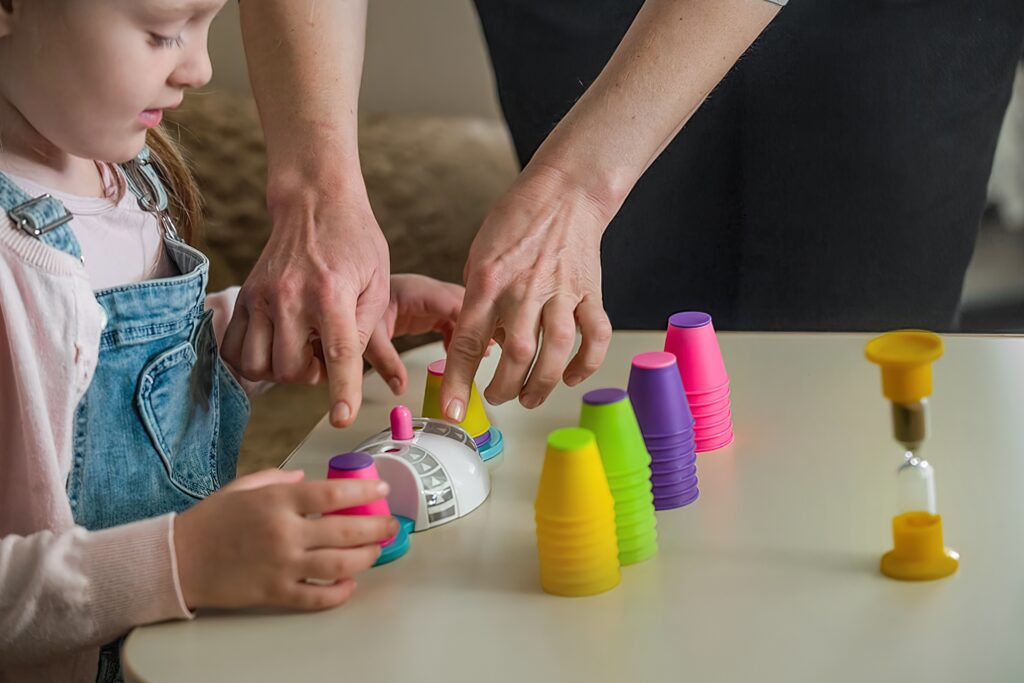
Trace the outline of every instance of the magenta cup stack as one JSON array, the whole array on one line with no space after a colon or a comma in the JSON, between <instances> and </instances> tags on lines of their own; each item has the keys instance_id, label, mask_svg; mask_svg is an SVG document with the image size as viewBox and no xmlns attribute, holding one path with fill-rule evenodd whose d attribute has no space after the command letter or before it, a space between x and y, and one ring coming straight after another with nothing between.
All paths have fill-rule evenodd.
<instances>
[{"instance_id":1,"label":"magenta cup stack","mask_svg":"<svg viewBox=\"0 0 1024 683\"><path fill-rule=\"evenodd\" d=\"M664 350L676 357L679 372L694 422L695 443L697 452L707 452L717 450L730 444L734 438L732 421L729 380L710 315L702 312L680 312L670 316Z\"/></svg>"},{"instance_id":2,"label":"magenta cup stack","mask_svg":"<svg viewBox=\"0 0 1024 683\"><path fill-rule=\"evenodd\" d=\"M332 457L329 462L328 479L361 479L380 480L373 458L369 455L361 452L349 452ZM386 498L380 498L369 503L348 508L333 511L327 514L340 515L379 516L391 516L390 509ZM385 547L395 542L394 536L381 542L381 546Z\"/></svg>"},{"instance_id":3,"label":"magenta cup stack","mask_svg":"<svg viewBox=\"0 0 1024 683\"><path fill-rule=\"evenodd\" d=\"M678 508L694 502L699 495L696 467L696 449L693 418L690 412L674 355L663 352L649 352L634 356L629 379L628 392L650 456L651 481L655 510L662 510Z\"/></svg>"}]
</instances>

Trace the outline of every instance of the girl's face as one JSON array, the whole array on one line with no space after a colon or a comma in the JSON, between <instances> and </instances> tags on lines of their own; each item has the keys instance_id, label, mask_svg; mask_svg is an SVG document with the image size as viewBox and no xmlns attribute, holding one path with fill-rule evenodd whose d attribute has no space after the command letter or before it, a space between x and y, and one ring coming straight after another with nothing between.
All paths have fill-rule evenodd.
<instances>
[{"instance_id":1,"label":"girl's face","mask_svg":"<svg viewBox=\"0 0 1024 683\"><path fill-rule=\"evenodd\" d=\"M17 128L30 130L45 141L67 154L94 160L118 163L134 158L144 145L146 129L159 124L163 110L179 105L185 89L203 86L212 74L207 48L209 25L226 0L0 0L0 127L0 145L11 124L4 118L15 117L24 120Z\"/></svg>"}]
</instances>

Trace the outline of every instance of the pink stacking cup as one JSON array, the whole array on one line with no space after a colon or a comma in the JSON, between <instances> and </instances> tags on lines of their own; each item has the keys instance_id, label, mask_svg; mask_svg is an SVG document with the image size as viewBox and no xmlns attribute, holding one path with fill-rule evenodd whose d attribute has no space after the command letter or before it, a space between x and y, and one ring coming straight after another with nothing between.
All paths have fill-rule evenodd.
<instances>
[{"instance_id":1,"label":"pink stacking cup","mask_svg":"<svg viewBox=\"0 0 1024 683\"><path fill-rule=\"evenodd\" d=\"M380 480L379 475L372 457L366 453L356 452L349 452L332 457L329 462L328 479L361 479ZM369 516L392 516L386 498L380 498L370 503L330 512L327 514L340 515ZM381 542L382 547L391 544L396 538L392 537Z\"/></svg>"},{"instance_id":2,"label":"pink stacking cup","mask_svg":"<svg viewBox=\"0 0 1024 683\"><path fill-rule=\"evenodd\" d=\"M688 396L698 402L705 393L719 391L725 386L728 393L728 377L710 315L702 312L680 312L670 316L665 343L664 350L676 357L682 381ZM711 399L718 398L712 394Z\"/></svg>"},{"instance_id":3,"label":"pink stacking cup","mask_svg":"<svg viewBox=\"0 0 1024 683\"><path fill-rule=\"evenodd\" d=\"M698 422L695 438L705 439L709 436L723 429L727 426L731 426L731 412L728 408L720 414L710 417L704 418Z\"/></svg>"},{"instance_id":4,"label":"pink stacking cup","mask_svg":"<svg viewBox=\"0 0 1024 683\"><path fill-rule=\"evenodd\" d=\"M722 433L696 442L696 451L700 453L705 453L717 450L729 445L734 439L734 434L731 427Z\"/></svg>"},{"instance_id":5,"label":"pink stacking cup","mask_svg":"<svg viewBox=\"0 0 1024 683\"><path fill-rule=\"evenodd\" d=\"M728 398L712 407L711 406L694 413L694 430L701 430L702 424L706 424L708 420L715 421L728 414L731 409L731 403Z\"/></svg>"},{"instance_id":6,"label":"pink stacking cup","mask_svg":"<svg viewBox=\"0 0 1024 683\"><path fill-rule=\"evenodd\" d=\"M687 392L688 402L692 409L698 410L712 404L716 404L724 400L729 400L731 393L730 386L727 384L722 387L711 391L702 393L694 392Z\"/></svg>"}]
</instances>

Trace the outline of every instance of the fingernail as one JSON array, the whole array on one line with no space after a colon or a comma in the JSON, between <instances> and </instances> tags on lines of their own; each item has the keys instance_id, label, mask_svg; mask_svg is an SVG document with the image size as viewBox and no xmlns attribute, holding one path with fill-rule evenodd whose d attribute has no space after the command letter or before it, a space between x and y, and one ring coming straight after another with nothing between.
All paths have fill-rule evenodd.
<instances>
[{"instance_id":1,"label":"fingernail","mask_svg":"<svg viewBox=\"0 0 1024 683\"><path fill-rule=\"evenodd\" d=\"M455 399L450 401L446 412L448 418L454 422L459 423L464 419L465 409L463 402L459 399Z\"/></svg>"},{"instance_id":2,"label":"fingernail","mask_svg":"<svg viewBox=\"0 0 1024 683\"><path fill-rule=\"evenodd\" d=\"M377 485L375 490L379 497L386 497L389 492L389 487L387 483L388 482L380 481Z\"/></svg>"},{"instance_id":3,"label":"fingernail","mask_svg":"<svg viewBox=\"0 0 1024 683\"><path fill-rule=\"evenodd\" d=\"M401 389L401 381L399 377L394 377L388 381L388 384L394 395L395 394L399 394Z\"/></svg>"},{"instance_id":4,"label":"fingernail","mask_svg":"<svg viewBox=\"0 0 1024 683\"><path fill-rule=\"evenodd\" d=\"M572 387L578 385L582 381L582 377L575 375L571 375L567 377L566 376L565 381L566 385Z\"/></svg>"},{"instance_id":5,"label":"fingernail","mask_svg":"<svg viewBox=\"0 0 1024 683\"><path fill-rule=\"evenodd\" d=\"M339 401L335 406L332 413L331 421L336 424L343 424L347 422L351 415L351 410L347 403L343 401Z\"/></svg>"},{"instance_id":6,"label":"fingernail","mask_svg":"<svg viewBox=\"0 0 1024 683\"><path fill-rule=\"evenodd\" d=\"M530 409L535 408L539 403L536 396L532 395L524 395L520 397L520 402L525 408Z\"/></svg>"}]
</instances>

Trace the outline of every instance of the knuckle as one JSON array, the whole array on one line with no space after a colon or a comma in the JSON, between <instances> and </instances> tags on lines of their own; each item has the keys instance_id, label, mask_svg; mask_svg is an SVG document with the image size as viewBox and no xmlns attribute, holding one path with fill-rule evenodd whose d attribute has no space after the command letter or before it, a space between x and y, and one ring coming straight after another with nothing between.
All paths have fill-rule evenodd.
<instances>
[{"instance_id":1,"label":"knuckle","mask_svg":"<svg viewBox=\"0 0 1024 683\"><path fill-rule=\"evenodd\" d=\"M576 336L576 330L574 326L563 324L554 324L545 329L544 334L545 340L560 348L564 348L570 346L575 342Z\"/></svg>"},{"instance_id":2,"label":"knuckle","mask_svg":"<svg viewBox=\"0 0 1024 683\"><path fill-rule=\"evenodd\" d=\"M303 281L298 277L291 275L285 275L279 279L271 294L272 300L279 304L289 304L301 298L304 286Z\"/></svg>"},{"instance_id":3,"label":"knuckle","mask_svg":"<svg viewBox=\"0 0 1024 683\"><path fill-rule=\"evenodd\" d=\"M323 344L323 351L325 360L332 363L336 363L352 357L360 355L351 342L347 340L335 340Z\"/></svg>"},{"instance_id":4,"label":"knuckle","mask_svg":"<svg viewBox=\"0 0 1024 683\"><path fill-rule=\"evenodd\" d=\"M536 341L530 336L516 334L506 338L505 344L502 351L509 356L510 360L518 364L525 364L530 362L534 357L536 349Z\"/></svg>"},{"instance_id":5,"label":"knuckle","mask_svg":"<svg viewBox=\"0 0 1024 683\"><path fill-rule=\"evenodd\" d=\"M275 379L277 382L290 384L299 383L305 378L304 374L300 371L292 367L287 367L285 368L275 369Z\"/></svg>"},{"instance_id":6,"label":"knuckle","mask_svg":"<svg viewBox=\"0 0 1024 683\"><path fill-rule=\"evenodd\" d=\"M329 592L322 590L316 590L304 594L303 597L304 602L303 606L310 610L323 610L333 606L334 602Z\"/></svg>"},{"instance_id":7,"label":"knuckle","mask_svg":"<svg viewBox=\"0 0 1024 683\"><path fill-rule=\"evenodd\" d=\"M265 532L267 540L271 543L273 547L280 549L283 557L287 560L289 552L287 543L291 534L290 533L289 525L283 520L277 517L273 517L267 520Z\"/></svg>"},{"instance_id":8,"label":"knuckle","mask_svg":"<svg viewBox=\"0 0 1024 683\"><path fill-rule=\"evenodd\" d=\"M487 342L474 335L466 334L460 334L452 338L449 349L449 355L456 355L466 357L481 357L486 350Z\"/></svg>"},{"instance_id":9,"label":"knuckle","mask_svg":"<svg viewBox=\"0 0 1024 683\"><path fill-rule=\"evenodd\" d=\"M542 398L545 398L557 384L561 377L560 373L556 373L553 369L547 369L534 375L529 382L533 385L529 388L531 392L540 394Z\"/></svg>"},{"instance_id":10,"label":"knuckle","mask_svg":"<svg viewBox=\"0 0 1024 683\"><path fill-rule=\"evenodd\" d=\"M332 561L332 578L339 579L348 578L354 574L353 564L346 556L342 555L342 556Z\"/></svg>"},{"instance_id":11,"label":"knuckle","mask_svg":"<svg viewBox=\"0 0 1024 683\"><path fill-rule=\"evenodd\" d=\"M603 345L610 343L613 332L610 321L605 317L602 318L594 322L588 333L592 341L595 343Z\"/></svg>"},{"instance_id":12,"label":"knuckle","mask_svg":"<svg viewBox=\"0 0 1024 683\"><path fill-rule=\"evenodd\" d=\"M267 372L267 364L262 358L258 359L254 358L243 358L240 365L241 374L247 379L251 381L258 381L266 378Z\"/></svg>"},{"instance_id":13,"label":"knuckle","mask_svg":"<svg viewBox=\"0 0 1024 683\"><path fill-rule=\"evenodd\" d=\"M503 283L503 270L500 265L494 262L489 262L480 266L474 270L473 275L475 280L474 285L477 290L484 294L487 298L491 298L501 291Z\"/></svg>"},{"instance_id":14,"label":"knuckle","mask_svg":"<svg viewBox=\"0 0 1024 683\"><path fill-rule=\"evenodd\" d=\"M345 494L343 490L340 486L329 486L317 492L316 504L318 508L327 511L333 511L343 509L347 503Z\"/></svg>"},{"instance_id":15,"label":"knuckle","mask_svg":"<svg viewBox=\"0 0 1024 683\"><path fill-rule=\"evenodd\" d=\"M349 547L356 541L352 523L350 518L342 517L339 523L334 530L334 540L336 545L340 547Z\"/></svg>"}]
</instances>

